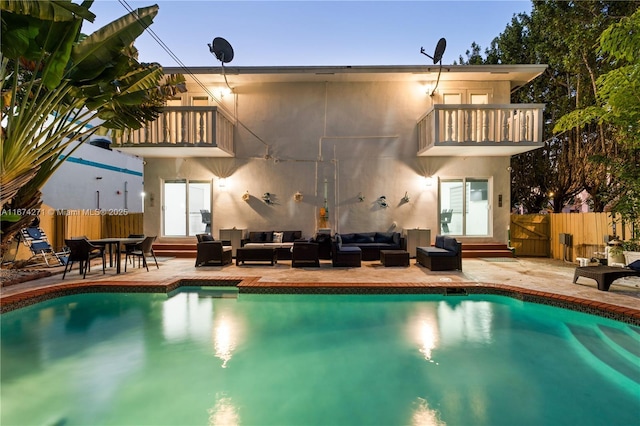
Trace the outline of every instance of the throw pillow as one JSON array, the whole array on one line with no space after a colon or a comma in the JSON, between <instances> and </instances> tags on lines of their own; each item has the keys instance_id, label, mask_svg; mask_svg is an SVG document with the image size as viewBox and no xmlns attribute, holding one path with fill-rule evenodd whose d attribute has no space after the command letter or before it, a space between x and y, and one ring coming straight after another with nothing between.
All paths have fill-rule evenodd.
<instances>
[{"instance_id":1,"label":"throw pillow","mask_svg":"<svg viewBox=\"0 0 640 426\"><path fill-rule=\"evenodd\" d=\"M635 260L635 261L630 263L628 266L631 269L635 271L640 271L640 260Z\"/></svg>"},{"instance_id":2,"label":"throw pillow","mask_svg":"<svg viewBox=\"0 0 640 426\"><path fill-rule=\"evenodd\" d=\"M273 235L273 242L276 243L282 243L283 241L283 232L274 232Z\"/></svg>"}]
</instances>

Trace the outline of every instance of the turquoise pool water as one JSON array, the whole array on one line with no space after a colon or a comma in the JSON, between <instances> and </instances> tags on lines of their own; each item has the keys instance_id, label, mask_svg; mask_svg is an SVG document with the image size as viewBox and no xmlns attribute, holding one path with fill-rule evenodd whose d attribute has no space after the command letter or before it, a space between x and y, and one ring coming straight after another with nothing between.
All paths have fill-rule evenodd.
<instances>
[{"instance_id":1,"label":"turquoise pool water","mask_svg":"<svg viewBox=\"0 0 640 426\"><path fill-rule=\"evenodd\" d=\"M238 295L230 290L184 288L172 295L146 294L87 294L54 299L1 316L1 425L10 425L452 425L633 425L640 420L640 328L602 318L496 296L363 295Z\"/></svg>"}]
</instances>

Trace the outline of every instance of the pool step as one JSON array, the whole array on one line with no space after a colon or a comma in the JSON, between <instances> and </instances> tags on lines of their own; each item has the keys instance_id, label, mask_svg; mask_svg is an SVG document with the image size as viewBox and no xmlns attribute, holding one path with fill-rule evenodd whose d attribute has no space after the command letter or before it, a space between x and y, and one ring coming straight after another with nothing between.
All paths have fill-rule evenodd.
<instances>
[{"instance_id":1,"label":"pool step","mask_svg":"<svg viewBox=\"0 0 640 426\"><path fill-rule=\"evenodd\" d=\"M581 345L592 355L612 372L620 374L625 378L640 385L640 356L633 353L637 350L637 346L640 346L640 342L637 337L632 335L630 331L608 328L606 333L600 328L587 327L570 323L568 327L572 334ZM636 346L633 352L628 351L624 346ZM603 345L603 340L607 343Z\"/></svg>"}]
</instances>

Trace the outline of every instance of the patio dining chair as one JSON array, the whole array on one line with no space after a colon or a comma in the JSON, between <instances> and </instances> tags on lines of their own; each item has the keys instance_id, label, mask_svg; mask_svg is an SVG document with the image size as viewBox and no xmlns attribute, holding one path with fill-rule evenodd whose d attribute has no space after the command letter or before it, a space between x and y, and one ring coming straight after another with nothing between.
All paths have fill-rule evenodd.
<instances>
[{"instance_id":1,"label":"patio dining chair","mask_svg":"<svg viewBox=\"0 0 640 426\"><path fill-rule=\"evenodd\" d=\"M88 270L90 270L90 263L93 258L102 258L102 264L103 274L105 274L106 266L105 247L91 244L86 238L78 238L74 239L65 239L65 243L69 250L68 259L64 269L63 278L65 278L67 271L71 271L74 262L79 262L79 273L83 274L83 279L85 278Z\"/></svg>"},{"instance_id":2,"label":"patio dining chair","mask_svg":"<svg viewBox=\"0 0 640 426\"><path fill-rule=\"evenodd\" d=\"M125 273L127 268L127 263L130 257L134 258L138 258L138 267L140 267L141 262L144 267L149 271L148 264L145 257L149 256L153 257L157 268L160 269L152 246L158 236L148 236L141 242L136 244L131 251L125 251Z\"/></svg>"}]
</instances>

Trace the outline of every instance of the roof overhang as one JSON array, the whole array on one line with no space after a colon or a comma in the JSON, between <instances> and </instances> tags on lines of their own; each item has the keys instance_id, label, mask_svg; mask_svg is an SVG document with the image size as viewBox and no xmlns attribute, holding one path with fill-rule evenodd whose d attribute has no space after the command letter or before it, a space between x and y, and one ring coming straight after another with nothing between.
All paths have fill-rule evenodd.
<instances>
[{"instance_id":1,"label":"roof overhang","mask_svg":"<svg viewBox=\"0 0 640 426\"><path fill-rule=\"evenodd\" d=\"M164 67L165 74L183 73L187 71L201 82L205 84L225 84L225 74L229 84L271 83L318 82L372 82L395 81L422 81L433 80L437 77L440 67L436 65L427 66L421 65L408 65L406 66L293 66L261 67L189 67L186 71L184 68ZM511 89L517 88L531 81L543 73L547 65L534 64L536 65L442 65L440 81L511 81Z\"/></svg>"},{"instance_id":2,"label":"roof overhang","mask_svg":"<svg viewBox=\"0 0 640 426\"><path fill-rule=\"evenodd\" d=\"M144 158L174 158L219 157L231 158L235 156L219 148L213 147L195 147L191 146L187 147L161 147L144 145L146 146L134 147L123 147L119 146L114 148L125 153Z\"/></svg>"}]
</instances>

